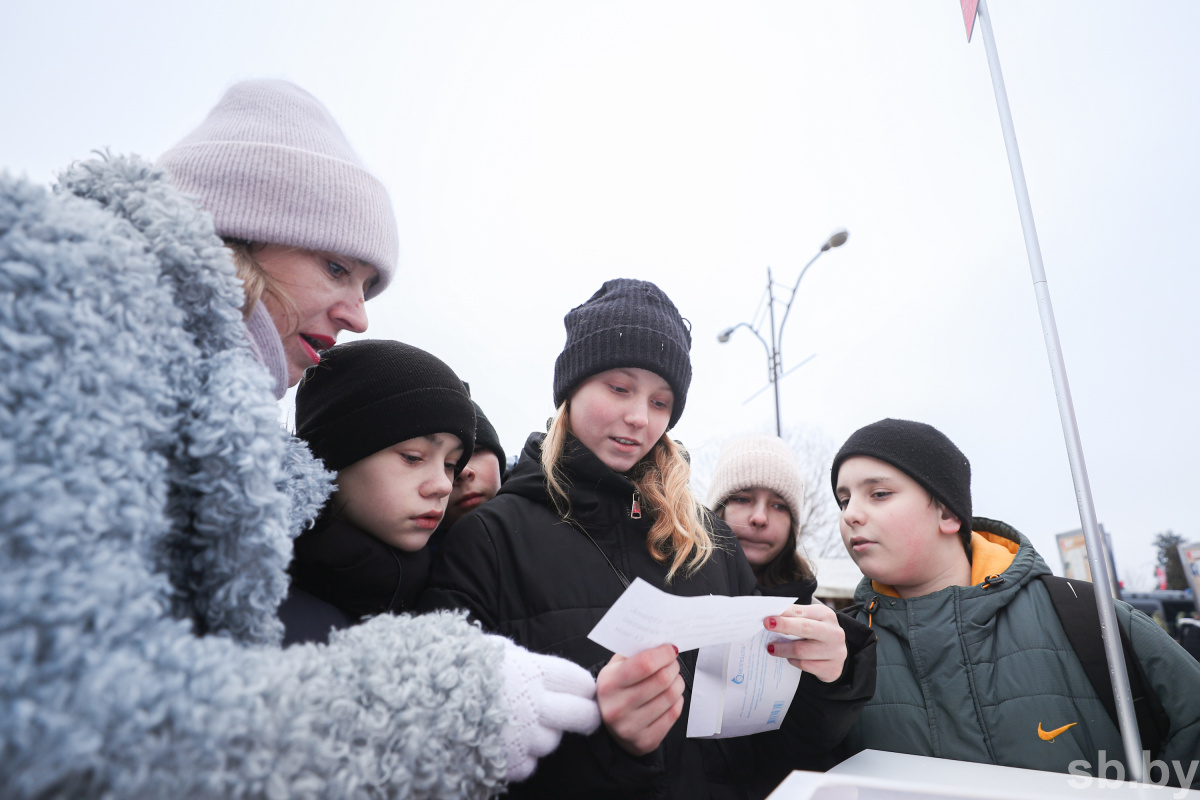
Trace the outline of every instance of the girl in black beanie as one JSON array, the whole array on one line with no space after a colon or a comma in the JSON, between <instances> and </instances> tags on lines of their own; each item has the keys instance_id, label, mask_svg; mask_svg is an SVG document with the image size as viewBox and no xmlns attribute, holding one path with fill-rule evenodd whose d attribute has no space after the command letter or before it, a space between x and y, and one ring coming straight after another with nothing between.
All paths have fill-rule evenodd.
<instances>
[{"instance_id":1,"label":"girl in black beanie","mask_svg":"<svg viewBox=\"0 0 1200 800\"><path fill-rule=\"evenodd\" d=\"M567 341L555 367L554 400L557 410L546 434L531 435L517 464L496 498L464 518L449 531L421 606L465 608L487 629L510 636L533 651L561 655L597 673L597 695L604 724L590 736L568 736L530 781L509 788L513 797L763 797L793 768L821 768L873 690L873 656L864 625L847 658L847 638L829 608L801 605L763 622L767 628L807 637L771 650L806 671L780 730L727 740L688 739L681 719L689 700L696 655L662 645L625 660L587 639L587 634L635 577L678 596L753 594L756 580L727 527L702 507L689 489L690 467L681 448L666 434L682 414L691 378L690 329L668 297L654 283L614 279L566 316Z\"/></svg>"}]
</instances>

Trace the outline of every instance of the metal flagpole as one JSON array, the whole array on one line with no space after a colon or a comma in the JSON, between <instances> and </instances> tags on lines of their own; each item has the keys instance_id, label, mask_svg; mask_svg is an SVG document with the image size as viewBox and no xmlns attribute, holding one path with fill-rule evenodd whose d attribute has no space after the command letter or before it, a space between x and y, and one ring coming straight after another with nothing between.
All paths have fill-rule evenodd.
<instances>
[{"instance_id":1,"label":"metal flagpole","mask_svg":"<svg viewBox=\"0 0 1200 800\"><path fill-rule=\"evenodd\" d=\"M1129 776L1135 782L1144 782L1142 750L1115 613L1112 588L1108 571L1105 544L1098 528L1092 495L1050 297L1034 220L986 1L978 0L977 11L991 75L1025 240L1028 258L1059 409L1095 591L1103 641L1109 667Z\"/></svg>"}]
</instances>

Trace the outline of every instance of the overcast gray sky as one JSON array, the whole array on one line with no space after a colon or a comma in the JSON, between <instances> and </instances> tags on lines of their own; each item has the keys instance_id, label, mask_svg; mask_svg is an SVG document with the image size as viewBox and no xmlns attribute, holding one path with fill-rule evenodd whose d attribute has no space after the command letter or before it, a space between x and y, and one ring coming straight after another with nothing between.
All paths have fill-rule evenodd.
<instances>
[{"instance_id":1,"label":"overcast gray sky","mask_svg":"<svg viewBox=\"0 0 1200 800\"><path fill-rule=\"evenodd\" d=\"M659 283L693 324L694 382L676 436L703 453L730 434L770 427L774 414L770 391L743 405L766 381L762 346L743 330L721 346L716 333L755 314L769 265L787 286L833 228L849 228L850 242L818 260L801 284L783 340L785 368L816 355L782 383L784 423L822 431L837 445L859 426L889 415L928 421L948 433L972 460L975 513L1007 520L1028 535L1057 572L1053 535L1080 525L982 40L968 44L955 0L876 3L742 2L396 2L332 4L219 0L205 3L68 2L8 3L0 32L0 166L48 183L59 168L101 146L154 158L199 123L230 82L249 77L288 77L323 100L394 197L402 244L400 275L369 307L372 337L401 339L435 352L467 380L512 453L550 414L552 365L563 343L562 315L611 277L638 277ZM1121 577L1148 586L1154 533L1168 528L1200 540L1196 341L1200 332L1194 227L1200 211L1200 57L1194 43L1200 5L1184 2L994 0L991 9L1100 520L1114 536Z\"/></svg>"}]
</instances>

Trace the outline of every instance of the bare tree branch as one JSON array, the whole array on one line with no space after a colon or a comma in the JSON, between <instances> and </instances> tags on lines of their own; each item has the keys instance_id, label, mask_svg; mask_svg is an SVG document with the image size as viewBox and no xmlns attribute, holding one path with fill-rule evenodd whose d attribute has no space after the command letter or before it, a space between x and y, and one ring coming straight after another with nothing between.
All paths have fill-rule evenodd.
<instances>
[{"instance_id":1,"label":"bare tree branch","mask_svg":"<svg viewBox=\"0 0 1200 800\"><path fill-rule=\"evenodd\" d=\"M785 429L784 438L797 456L804 482L804 500L803 519L799 528L801 548L811 557L834 557L849 558L842 541L839 526L840 513L830 487L830 470L836 450L835 443L822 431L810 427L792 426Z\"/></svg>"}]
</instances>

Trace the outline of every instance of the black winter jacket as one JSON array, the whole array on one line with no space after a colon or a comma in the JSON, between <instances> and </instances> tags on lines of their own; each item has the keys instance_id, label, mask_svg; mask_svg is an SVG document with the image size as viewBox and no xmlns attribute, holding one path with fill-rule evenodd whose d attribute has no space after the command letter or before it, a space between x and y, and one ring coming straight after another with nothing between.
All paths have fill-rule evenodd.
<instances>
[{"instance_id":1,"label":"black winter jacket","mask_svg":"<svg viewBox=\"0 0 1200 800\"><path fill-rule=\"evenodd\" d=\"M790 597L795 598L797 603L802 605L811 603L813 595L817 587L817 582L815 578L803 578L777 586L768 587L761 584L757 585L759 593L766 596Z\"/></svg>"},{"instance_id":2,"label":"black winter jacket","mask_svg":"<svg viewBox=\"0 0 1200 800\"><path fill-rule=\"evenodd\" d=\"M293 560L288 569L291 580L288 597L280 607L279 616L285 627L284 645L311 642L326 643L331 631L353 625L378 614L411 611L426 584L431 557L428 546L414 552L403 551L385 543L342 517L330 515L328 506L313 528L303 533L295 540Z\"/></svg>"},{"instance_id":3,"label":"black winter jacket","mask_svg":"<svg viewBox=\"0 0 1200 800\"><path fill-rule=\"evenodd\" d=\"M696 573L666 582L667 566L652 559L645 541L653 521L647 513L631 519L634 483L609 468L576 440L569 440L562 463L570 485L570 514L596 541L558 517L548 496L539 459L542 434L533 434L526 444L521 459L496 498L459 521L448 534L421 604L426 608L464 608L487 629L505 635L533 651L565 657L597 673L613 654L587 638L587 634L625 589L614 567L632 581L638 577L663 590L682 596L717 594L735 596L755 593L755 579L731 532L722 522L711 516L719 549ZM806 673L781 730L726 740L689 739L685 736L696 650L680 655L687 689L683 714L656 751L638 759L621 749L602 726L588 737L567 733L557 751L542 760L531 780L509 788L512 797L550 797L755 798L767 795L793 769L823 769L832 763L829 752L841 741L874 688L874 641L865 627L849 620L847 669L840 680L827 685Z\"/></svg>"}]
</instances>

